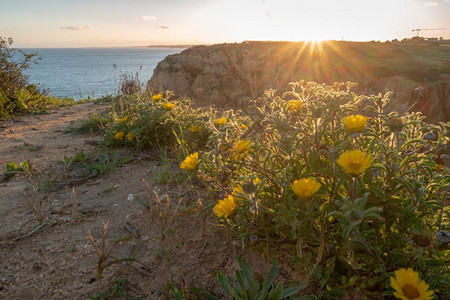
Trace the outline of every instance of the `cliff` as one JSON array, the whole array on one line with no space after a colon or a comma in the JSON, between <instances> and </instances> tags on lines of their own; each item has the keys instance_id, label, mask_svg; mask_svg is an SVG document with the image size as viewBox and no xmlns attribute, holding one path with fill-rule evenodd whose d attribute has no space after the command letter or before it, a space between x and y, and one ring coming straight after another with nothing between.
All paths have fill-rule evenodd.
<instances>
[{"instance_id":1,"label":"cliff","mask_svg":"<svg viewBox=\"0 0 450 300\"><path fill-rule=\"evenodd\" d=\"M158 91L171 90L177 94L189 96L200 105L212 104L223 107L233 107L245 105L248 99L259 96L266 90L271 88L282 92L288 88L288 82L302 80L331 83L337 81L354 81L358 83L357 92L365 94L381 93L393 91L391 108L402 112L408 109L422 111L427 117L428 122L450 121L450 74L450 47L393 43L326 42L322 43L292 42L245 42L237 44L223 44L208 46L196 46L185 50L179 54L167 56L163 61L159 62L152 77L148 82L147 88Z\"/></svg>"}]
</instances>

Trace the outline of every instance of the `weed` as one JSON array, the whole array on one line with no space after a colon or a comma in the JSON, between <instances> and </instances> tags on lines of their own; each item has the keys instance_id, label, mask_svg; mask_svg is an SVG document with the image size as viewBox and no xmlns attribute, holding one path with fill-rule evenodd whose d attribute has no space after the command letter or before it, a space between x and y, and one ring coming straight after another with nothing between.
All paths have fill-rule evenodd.
<instances>
[{"instance_id":1,"label":"weed","mask_svg":"<svg viewBox=\"0 0 450 300\"><path fill-rule=\"evenodd\" d=\"M230 278L226 278L220 271L217 276L224 291L228 297L236 300L251 299L271 299L275 300L286 299L296 294L300 290L300 286L294 286L284 289L283 285L280 281L276 286L274 282L278 273L278 264L274 261L268 275L263 279L255 278L250 269L249 265L245 262L239 259L238 261L239 269L235 270L236 281L234 281Z\"/></svg>"},{"instance_id":2,"label":"weed","mask_svg":"<svg viewBox=\"0 0 450 300\"><path fill-rule=\"evenodd\" d=\"M113 248L112 244L107 250L106 239L106 235L107 231L108 223L103 223L102 238L99 247L95 242L89 229L88 232L89 238L93 246L98 257L97 268L97 278L99 281L102 277L103 271L111 265L124 262L128 262L132 263L135 259L134 257L137 253L133 257L129 257L118 259L116 259L111 256L111 252Z\"/></svg>"},{"instance_id":3,"label":"weed","mask_svg":"<svg viewBox=\"0 0 450 300\"><path fill-rule=\"evenodd\" d=\"M43 147L43 145L39 144L40 145L35 145L27 142L23 142L25 143L21 146L14 147L20 150L26 150L32 152L36 152L42 149Z\"/></svg>"},{"instance_id":4,"label":"weed","mask_svg":"<svg viewBox=\"0 0 450 300\"><path fill-rule=\"evenodd\" d=\"M117 188L114 186L109 186L111 187L107 187L101 191L101 193L106 194L111 192L115 189Z\"/></svg>"},{"instance_id":5,"label":"weed","mask_svg":"<svg viewBox=\"0 0 450 300\"><path fill-rule=\"evenodd\" d=\"M17 174L24 174L31 173L32 171L32 166L30 161L28 160L22 162L18 165L11 161L6 164L6 171L4 172L5 180L8 180Z\"/></svg>"},{"instance_id":6,"label":"weed","mask_svg":"<svg viewBox=\"0 0 450 300\"><path fill-rule=\"evenodd\" d=\"M123 164L127 163L131 160L130 156L122 158L116 153L107 152L100 154L93 163L88 166L89 173L98 176L108 173L116 169Z\"/></svg>"},{"instance_id":7,"label":"weed","mask_svg":"<svg viewBox=\"0 0 450 300\"><path fill-rule=\"evenodd\" d=\"M94 132L92 133L101 132L104 128L104 123L105 125L108 121L108 117L110 116L102 114L103 113L99 111L95 112L97 113L91 114L86 118L83 119L80 126L75 128L67 129L64 133L84 134Z\"/></svg>"},{"instance_id":8,"label":"weed","mask_svg":"<svg viewBox=\"0 0 450 300\"><path fill-rule=\"evenodd\" d=\"M75 222L79 221L78 214L79 199L77 195L74 187L72 185L72 218Z\"/></svg>"},{"instance_id":9,"label":"weed","mask_svg":"<svg viewBox=\"0 0 450 300\"><path fill-rule=\"evenodd\" d=\"M90 299L95 300L99 300L115 298L123 298L136 300L140 300L142 298L138 297L130 297L127 292L128 286L130 283L128 279L121 279L117 278L114 282L112 287L107 293L101 292L103 293L99 293L95 296L91 296Z\"/></svg>"}]
</instances>

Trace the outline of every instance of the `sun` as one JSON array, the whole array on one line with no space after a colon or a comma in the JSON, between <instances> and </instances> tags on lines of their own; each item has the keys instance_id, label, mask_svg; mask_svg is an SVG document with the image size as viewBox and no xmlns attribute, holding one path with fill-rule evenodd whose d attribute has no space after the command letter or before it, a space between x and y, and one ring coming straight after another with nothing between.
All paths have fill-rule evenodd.
<instances>
[{"instance_id":1,"label":"sun","mask_svg":"<svg viewBox=\"0 0 450 300\"><path fill-rule=\"evenodd\" d=\"M313 44L319 44L326 41L327 40L318 38L316 39L310 39L304 40L307 42Z\"/></svg>"}]
</instances>

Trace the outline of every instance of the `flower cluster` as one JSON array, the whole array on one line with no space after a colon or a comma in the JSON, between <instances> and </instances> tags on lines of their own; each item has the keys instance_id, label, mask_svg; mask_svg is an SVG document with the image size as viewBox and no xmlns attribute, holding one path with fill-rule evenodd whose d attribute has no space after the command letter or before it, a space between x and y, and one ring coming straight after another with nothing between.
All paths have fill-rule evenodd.
<instances>
[{"instance_id":1,"label":"flower cluster","mask_svg":"<svg viewBox=\"0 0 450 300\"><path fill-rule=\"evenodd\" d=\"M120 116L129 116L122 122L117 122L117 114L112 114L113 127L108 131L108 139L114 147L119 144L154 145L171 148L173 154L185 153L179 165L187 179L203 180L212 195L222 195L212 206L212 213L229 229L230 237L238 236L244 247L250 240L250 246L262 250L269 256L281 249L287 256L299 258L304 267L293 266L310 274L320 270L320 278L311 276L311 283L328 288L321 291L324 299L339 297L339 291L353 285L362 292L381 291L401 299L430 299L435 295L447 299L450 283L442 269L445 264L444 255L433 237L446 226L447 217L444 198L450 178L443 149L448 140L450 128L447 124L432 125L423 123L420 114L401 115L394 113L386 114L384 107L388 96L368 96L362 107L363 98L348 91L351 87L338 83L331 86L302 82L292 84L292 92L266 92L263 97L251 100L247 110L219 112L213 109L197 110L177 99L168 102L161 97L144 103L146 111L120 112ZM385 279L390 279L392 291L386 291ZM370 282L370 290L361 282ZM423 281L419 274L427 274ZM401 269L410 266L418 269Z\"/></svg>"}]
</instances>

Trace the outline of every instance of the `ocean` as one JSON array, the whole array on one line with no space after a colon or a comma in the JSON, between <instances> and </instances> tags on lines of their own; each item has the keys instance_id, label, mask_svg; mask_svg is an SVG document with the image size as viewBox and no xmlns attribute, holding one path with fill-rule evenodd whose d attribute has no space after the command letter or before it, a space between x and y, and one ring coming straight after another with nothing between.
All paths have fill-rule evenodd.
<instances>
[{"instance_id":1,"label":"ocean","mask_svg":"<svg viewBox=\"0 0 450 300\"><path fill-rule=\"evenodd\" d=\"M44 48L40 49L21 49L28 53L37 51L42 59L38 64L32 64L30 69L23 71L29 78L29 82L35 84L49 92L52 96L63 97L69 97L76 99L91 97L96 98L108 95L116 95L122 74L134 75L138 73L144 88L151 77L158 62L162 60L168 55L179 53L184 49L178 48Z\"/></svg>"}]
</instances>

